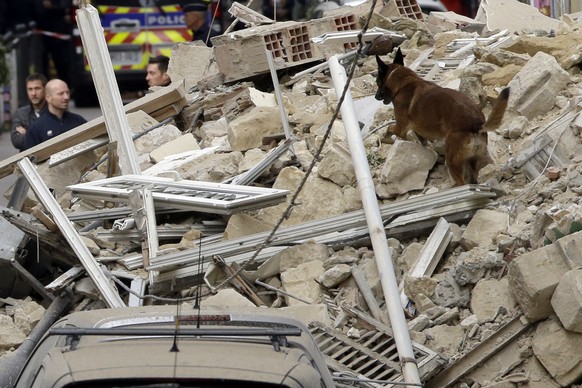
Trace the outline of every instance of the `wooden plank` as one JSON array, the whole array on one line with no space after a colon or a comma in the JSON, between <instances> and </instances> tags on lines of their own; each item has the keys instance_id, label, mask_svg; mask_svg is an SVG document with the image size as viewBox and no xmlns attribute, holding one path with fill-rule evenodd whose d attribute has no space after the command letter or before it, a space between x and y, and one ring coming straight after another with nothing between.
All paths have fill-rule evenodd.
<instances>
[{"instance_id":1,"label":"wooden plank","mask_svg":"<svg viewBox=\"0 0 582 388\"><path fill-rule=\"evenodd\" d=\"M37 163L48 159L51 155L90 139L107 134L103 116L99 117L45 142L15 155L0 162L0 178L10 175L17 166L18 162L26 157L35 158ZM141 110L160 121L156 114L167 115L171 112L176 112L176 106L173 105L180 102L184 104L185 89L182 83L176 83L166 87L162 88L124 106L125 113L135 112Z\"/></svg>"}]
</instances>

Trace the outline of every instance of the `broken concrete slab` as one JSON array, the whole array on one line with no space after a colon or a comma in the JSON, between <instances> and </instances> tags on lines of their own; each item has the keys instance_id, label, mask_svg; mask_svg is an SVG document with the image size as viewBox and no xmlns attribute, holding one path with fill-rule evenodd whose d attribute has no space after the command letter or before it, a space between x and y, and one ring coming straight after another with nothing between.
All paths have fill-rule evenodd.
<instances>
[{"instance_id":1,"label":"broken concrete slab","mask_svg":"<svg viewBox=\"0 0 582 388\"><path fill-rule=\"evenodd\" d=\"M457 350L462 342L465 334L465 329L460 326L451 326L447 324L441 324L441 325L430 327L423 332L430 336L425 345L430 348L435 350L448 357L454 356L457 352Z\"/></svg>"},{"instance_id":2,"label":"broken concrete slab","mask_svg":"<svg viewBox=\"0 0 582 388\"><path fill-rule=\"evenodd\" d=\"M214 57L213 50L201 42L188 42L174 44L170 58L167 73L172 81L178 83L184 82L185 91L189 91L196 86L199 81L205 78L215 76L219 74Z\"/></svg>"},{"instance_id":3,"label":"broken concrete slab","mask_svg":"<svg viewBox=\"0 0 582 388\"><path fill-rule=\"evenodd\" d=\"M328 45L320 48L309 40L326 32L333 32L357 29L356 18L352 13L351 18L346 16L331 17L316 19L304 22L278 22L268 25L256 26L251 29L244 29L213 38L213 48L218 68L225 78L225 82L230 82L269 72L269 67L265 52L269 51L273 54L277 70L289 67L301 65L325 59L331 55L345 52L343 44Z\"/></svg>"},{"instance_id":4,"label":"broken concrete slab","mask_svg":"<svg viewBox=\"0 0 582 388\"><path fill-rule=\"evenodd\" d=\"M498 29L507 29L514 33L532 33L536 31L543 31L548 34L559 29L561 22L544 15L536 8L530 5L514 0L483 0L480 4L475 20L486 24L485 31L494 31Z\"/></svg>"},{"instance_id":5,"label":"broken concrete slab","mask_svg":"<svg viewBox=\"0 0 582 388\"><path fill-rule=\"evenodd\" d=\"M320 163L317 172L320 177L331 181L341 187L348 186L355 186L356 182L356 178L355 171L352 164L352 160L348 150L338 145L330 147Z\"/></svg>"},{"instance_id":6,"label":"broken concrete slab","mask_svg":"<svg viewBox=\"0 0 582 388\"><path fill-rule=\"evenodd\" d=\"M240 151L244 151L262 146L262 138L271 135L278 134L283 132L283 126L280 120L279 109L272 107L255 107L249 113L239 117L229 123L228 140L232 150Z\"/></svg>"},{"instance_id":7,"label":"broken concrete slab","mask_svg":"<svg viewBox=\"0 0 582 388\"><path fill-rule=\"evenodd\" d=\"M519 305L525 317L532 321L536 321L544 319L554 313L551 304L551 299L554 292L561 279L569 269L560 254L557 247L553 244L524 254L516 258L509 264L508 271L508 276L511 292Z\"/></svg>"},{"instance_id":8,"label":"broken concrete slab","mask_svg":"<svg viewBox=\"0 0 582 388\"><path fill-rule=\"evenodd\" d=\"M558 92L562 90L570 80L570 75L564 70L559 65L554 57L539 51L527 63L515 76L508 85L511 89L508 108L531 119L548 112L553 106Z\"/></svg>"},{"instance_id":9,"label":"broken concrete slab","mask_svg":"<svg viewBox=\"0 0 582 388\"><path fill-rule=\"evenodd\" d=\"M570 269L582 268L582 231L580 231L563 237L557 240L555 244L558 248L563 258L566 262Z\"/></svg>"},{"instance_id":10,"label":"broken concrete slab","mask_svg":"<svg viewBox=\"0 0 582 388\"><path fill-rule=\"evenodd\" d=\"M516 310L517 304L510 292L509 286L507 278L503 278L499 280L493 279L482 279L476 284L472 292L471 303L471 309L477 318L478 323L491 322L499 315L501 307L511 314Z\"/></svg>"},{"instance_id":11,"label":"broken concrete slab","mask_svg":"<svg viewBox=\"0 0 582 388\"><path fill-rule=\"evenodd\" d=\"M329 289L335 288L341 284L344 280L348 279L351 275L351 266L347 264L338 264L326 270L325 271L318 280L319 280L320 284Z\"/></svg>"},{"instance_id":12,"label":"broken concrete slab","mask_svg":"<svg viewBox=\"0 0 582 388\"><path fill-rule=\"evenodd\" d=\"M566 330L575 332L582 333L582 269L576 269L567 272L560 280L551 298L551 304L554 311L562 324Z\"/></svg>"},{"instance_id":13,"label":"broken concrete slab","mask_svg":"<svg viewBox=\"0 0 582 388\"><path fill-rule=\"evenodd\" d=\"M383 188L382 192L389 196L393 196L406 193L414 190L418 190L424 187L429 171L433 167L437 160L437 153L428 149L417 143L406 141L397 140L389 150L386 156L386 161L381 171L380 182Z\"/></svg>"},{"instance_id":14,"label":"broken concrete slab","mask_svg":"<svg viewBox=\"0 0 582 388\"><path fill-rule=\"evenodd\" d=\"M11 318L5 315L0 315L0 349L8 349L19 345L25 341L27 334L22 332L18 326L14 322Z\"/></svg>"},{"instance_id":15,"label":"broken concrete slab","mask_svg":"<svg viewBox=\"0 0 582 388\"><path fill-rule=\"evenodd\" d=\"M467 250L470 250L475 247L493 247L495 243L494 239L499 235L507 230L507 226L509 223L509 215L498 211L485 209L479 209L468 224L462 235L460 244Z\"/></svg>"},{"instance_id":16,"label":"broken concrete slab","mask_svg":"<svg viewBox=\"0 0 582 388\"><path fill-rule=\"evenodd\" d=\"M355 198L348 198L349 193L345 191L340 187L329 181L312 176L308 178L302 191L298 198L298 204L294 209L293 213L287 218L283 224L287 226L340 214L356 209L361 208L361 201L359 197ZM280 171L273 187L280 188L285 188L290 191L294 192L306 173L294 167L287 167ZM266 209L259 210L258 217L262 219L274 224L280 218L285 205L281 205Z\"/></svg>"},{"instance_id":17,"label":"broken concrete slab","mask_svg":"<svg viewBox=\"0 0 582 388\"><path fill-rule=\"evenodd\" d=\"M168 156L201 149L198 143L192 134L184 134L174 139L169 141L155 149L150 152L150 156L151 160L154 164L159 162Z\"/></svg>"},{"instance_id":18,"label":"broken concrete slab","mask_svg":"<svg viewBox=\"0 0 582 388\"><path fill-rule=\"evenodd\" d=\"M324 270L322 262L317 260L313 260L301 264L296 267L287 270L281 273L281 280L284 290L294 297L285 296L287 306L293 306L305 304L305 302L312 303L318 302L322 293L321 287L317 282L323 274Z\"/></svg>"},{"instance_id":19,"label":"broken concrete slab","mask_svg":"<svg viewBox=\"0 0 582 388\"><path fill-rule=\"evenodd\" d=\"M578 381L582 373L582 353L579 351L582 346L582 334L566 330L555 317L541 322L537 325L533 338L532 345L533 351L538 360L543 364L545 368L561 387L565 387L570 386Z\"/></svg>"}]
</instances>

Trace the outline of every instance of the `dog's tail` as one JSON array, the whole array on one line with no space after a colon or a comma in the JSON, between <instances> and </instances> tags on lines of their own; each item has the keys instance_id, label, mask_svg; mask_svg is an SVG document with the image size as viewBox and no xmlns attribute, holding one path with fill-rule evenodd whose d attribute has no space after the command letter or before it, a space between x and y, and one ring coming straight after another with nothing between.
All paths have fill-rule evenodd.
<instances>
[{"instance_id":1,"label":"dog's tail","mask_svg":"<svg viewBox=\"0 0 582 388\"><path fill-rule=\"evenodd\" d=\"M502 90L500 94L497 98L495 102L492 110L487 120L483 125L482 130L487 131L492 131L496 129L500 126L503 119L504 114L506 110L508 103L510 89L511 88L507 87Z\"/></svg>"}]
</instances>

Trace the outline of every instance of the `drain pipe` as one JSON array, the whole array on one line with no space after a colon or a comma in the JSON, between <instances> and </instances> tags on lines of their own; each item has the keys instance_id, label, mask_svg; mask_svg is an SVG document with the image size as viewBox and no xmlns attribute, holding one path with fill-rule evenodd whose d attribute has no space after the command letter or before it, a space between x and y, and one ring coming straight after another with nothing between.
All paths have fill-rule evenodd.
<instances>
[{"instance_id":1,"label":"drain pipe","mask_svg":"<svg viewBox=\"0 0 582 388\"><path fill-rule=\"evenodd\" d=\"M400 294L385 233L374 185L371 174L351 94L348 88L340 110L355 171L377 266L379 271L381 282L396 345L402 367L402 371L405 382L416 386L421 385L419 374L405 317L400 300ZM337 56L332 56L329 60L329 66L335 90L338 98L342 95L347 79L345 70L339 63Z\"/></svg>"},{"instance_id":2,"label":"drain pipe","mask_svg":"<svg viewBox=\"0 0 582 388\"><path fill-rule=\"evenodd\" d=\"M65 289L62 293L55 298L45 312L42 318L32 330L24 342L14 352L7 356L0 364L0 387L13 387L26 361L42 337L53 324L71 307L73 299L73 294L71 289Z\"/></svg>"}]
</instances>

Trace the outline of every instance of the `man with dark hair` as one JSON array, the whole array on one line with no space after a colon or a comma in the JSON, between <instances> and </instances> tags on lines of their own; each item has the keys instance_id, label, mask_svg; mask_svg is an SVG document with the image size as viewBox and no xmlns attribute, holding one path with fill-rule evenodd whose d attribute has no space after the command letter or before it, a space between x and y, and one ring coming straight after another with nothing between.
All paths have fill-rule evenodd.
<instances>
[{"instance_id":1,"label":"man with dark hair","mask_svg":"<svg viewBox=\"0 0 582 388\"><path fill-rule=\"evenodd\" d=\"M209 48L213 46L211 40L209 39L220 34L212 29L209 25L207 21L208 7L209 1L199 0L186 0L181 3L182 10L184 13L186 26L192 31L193 36L192 41L202 40Z\"/></svg>"},{"instance_id":2,"label":"man with dark hair","mask_svg":"<svg viewBox=\"0 0 582 388\"><path fill-rule=\"evenodd\" d=\"M147 72L146 79L149 87L156 86L166 86L170 84L171 80L167 72L169 61L169 57L162 55L158 55L149 59L148 65L146 71Z\"/></svg>"},{"instance_id":3,"label":"man with dark hair","mask_svg":"<svg viewBox=\"0 0 582 388\"><path fill-rule=\"evenodd\" d=\"M47 83L47 79L43 74L35 73L28 76L25 81L26 91L28 97L29 103L25 106L19 108L15 111L12 122L11 135L11 141L14 147L22 151L24 144L24 139L29 128L37 119L43 113L47 110L45 98L45 87Z\"/></svg>"},{"instance_id":4,"label":"man with dark hair","mask_svg":"<svg viewBox=\"0 0 582 388\"><path fill-rule=\"evenodd\" d=\"M82 116L68 111L68 107L70 99L70 91L67 84L63 81L59 79L53 79L46 84L45 90L47 109L31 126L27 132L24 141L24 150L31 148L45 141L55 137L80 125L87 122Z\"/></svg>"}]
</instances>

